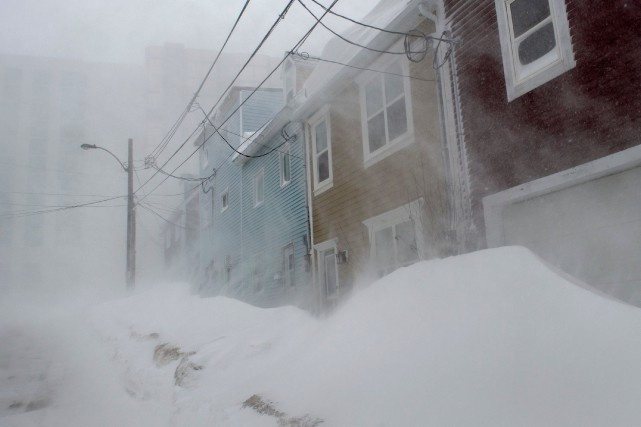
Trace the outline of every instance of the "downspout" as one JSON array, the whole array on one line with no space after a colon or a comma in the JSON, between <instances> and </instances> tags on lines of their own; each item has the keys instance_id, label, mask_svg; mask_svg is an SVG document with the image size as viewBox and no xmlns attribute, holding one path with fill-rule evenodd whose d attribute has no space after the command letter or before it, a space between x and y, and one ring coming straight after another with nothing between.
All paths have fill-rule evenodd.
<instances>
[{"instance_id":1,"label":"downspout","mask_svg":"<svg viewBox=\"0 0 641 427\"><path fill-rule=\"evenodd\" d=\"M441 120L441 133L444 151L444 163L446 167L446 180L450 197L448 197L450 239L455 240L456 244L455 249L457 253L464 253L470 250L470 235L475 231L471 216L470 182L463 127L461 116L460 103L458 96L458 81L455 71L455 52L447 58L440 49L434 57L437 62L434 66L438 85L439 103L439 108ZM436 4L420 3L419 8L421 14L435 21L437 36L447 35L450 39L449 30L446 24L443 0L438 0Z\"/></svg>"},{"instance_id":2,"label":"downspout","mask_svg":"<svg viewBox=\"0 0 641 427\"><path fill-rule=\"evenodd\" d=\"M313 229L313 196L311 184L312 179L311 176L312 171L311 171L308 153L311 153L309 146L311 138L308 126L304 123L301 123L302 129L302 133L304 137L303 150L304 165L306 174L306 194L309 237L309 246L307 249L311 264L312 292L315 300L314 305L319 313L320 312L321 304L321 296L318 291L319 287L318 282L316 264L316 258L314 255L314 247L315 243Z\"/></svg>"}]
</instances>

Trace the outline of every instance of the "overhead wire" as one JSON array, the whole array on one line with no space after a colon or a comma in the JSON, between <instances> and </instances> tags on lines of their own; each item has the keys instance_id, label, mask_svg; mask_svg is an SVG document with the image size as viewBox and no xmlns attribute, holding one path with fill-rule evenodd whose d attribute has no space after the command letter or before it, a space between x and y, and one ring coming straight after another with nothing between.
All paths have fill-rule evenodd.
<instances>
[{"instance_id":1,"label":"overhead wire","mask_svg":"<svg viewBox=\"0 0 641 427\"><path fill-rule=\"evenodd\" d=\"M406 78L419 81L430 82L435 82L435 79L429 79L408 75L369 68L365 67L361 67L348 64L338 61L326 59L321 57L309 55L307 52L291 52L290 50L289 54L297 56L304 60L314 60L343 66L359 70L372 72Z\"/></svg>"},{"instance_id":2,"label":"overhead wire","mask_svg":"<svg viewBox=\"0 0 641 427\"><path fill-rule=\"evenodd\" d=\"M259 50L271 35L278 24L284 17L295 0L290 0L263 38L256 49L252 53L249 58L241 68L227 88L223 92L220 97L206 116L211 115L214 110L224 97L235 82L240 76L247 66L255 56ZM166 161L161 165L143 185L133 192L136 193L143 187L149 183L171 160L186 144L197 131L200 127L196 127L191 133ZM175 171L197 152L197 150L192 154L176 168L169 173L173 175ZM160 183L164 183L169 176L166 176ZM158 184L150 193L153 193L159 186ZM230 119L228 117L223 124ZM275 72L275 69L270 75Z\"/></svg>"},{"instance_id":3,"label":"overhead wire","mask_svg":"<svg viewBox=\"0 0 641 427\"><path fill-rule=\"evenodd\" d=\"M172 128L170 129L171 135L169 138L164 138L161 144L153 150L149 157L158 157L164 150L175 133L186 117L203 88L211 73L218 61L223 51L227 45L239 22L246 10L251 0L246 0L242 8L226 38L222 46L219 50L215 58L190 101L179 117L179 118ZM161 145L163 147L159 149Z\"/></svg>"},{"instance_id":4,"label":"overhead wire","mask_svg":"<svg viewBox=\"0 0 641 427\"><path fill-rule=\"evenodd\" d=\"M222 123L220 126L224 125L265 83L280 67L288 57L285 56L274 68L245 99L239 106L234 109ZM313 31L321 22L321 21L339 0L334 0L332 3L320 18L315 18L316 22L312 26L298 42L290 49L293 51L297 50L307 39ZM200 148L200 146L187 157L187 158L171 171L172 174L197 153ZM227 90L232 87L235 80L237 80L241 73L249 62L247 62L236 76L230 85L229 85ZM149 193L152 193L170 177L166 177ZM294 0L291 0L285 8L284 13L286 13ZM222 95L221 97L210 111L208 117L212 113L216 105L222 100ZM204 143L216 134L221 135L215 127L217 133L214 133L203 142ZM268 35L272 33L275 26L274 24L269 30ZM266 38L263 38L259 44L259 47L263 45ZM257 48L252 55L251 58L253 58L258 50ZM282 19L283 14L279 15L279 19Z\"/></svg>"},{"instance_id":5,"label":"overhead wire","mask_svg":"<svg viewBox=\"0 0 641 427\"><path fill-rule=\"evenodd\" d=\"M0 213L0 218L16 218L37 215L52 213L72 209L84 207L88 207L109 201L119 199L123 196L117 196L119 197L114 197L85 203L70 205L63 206L55 208L33 211L10 212L4 213ZM98 206L101 207L114 207L112 206Z\"/></svg>"}]
</instances>

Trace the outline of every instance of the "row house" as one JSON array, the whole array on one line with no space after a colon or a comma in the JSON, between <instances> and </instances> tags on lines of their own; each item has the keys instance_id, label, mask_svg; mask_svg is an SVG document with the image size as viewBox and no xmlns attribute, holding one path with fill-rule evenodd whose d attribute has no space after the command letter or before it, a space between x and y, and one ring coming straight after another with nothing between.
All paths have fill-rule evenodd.
<instances>
[{"instance_id":1,"label":"row house","mask_svg":"<svg viewBox=\"0 0 641 427\"><path fill-rule=\"evenodd\" d=\"M436 5L437 32L455 39L456 43L440 48L437 56L447 59L438 70L443 94L446 146L451 198L463 250L514 244L528 247L551 264L617 298L637 305L641 304L641 197L638 184L641 178L641 26L641 4L625 0L613 0L605 5L593 0L444 0Z\"/></svg>"},{"instance_id":2,"label":"row house","mask_svg":"<svg viewBox=\"0 0 641 427\"><path fill-rule=\"evenodd\" d=\"M201 175L216 174L202 189L208 196L201 201L203 225L201 252L207 286L202 293L230 295L260 306L295 304L320 312L332 307L361 279L371 280L418 261L452 253L452 226L448 197L443 133L437 76L432 63L433 45L426 40L435 36L435 19L420 1L382 0L363 21L376 25L374 29L355 24L344 36L355 45L339 37L331 40L318 59L289 51L282 67L284 107L277 111L260 100L266 90L234 89L201 136ZM261 111L270 123L246 127L240 123ZM404 38L408 32L429 36Z\"/></svg>"},{"instance_id":3,"label":"row house","mask_svg":"<svg viewBox=\"0 0 641 427\"><path fill-rule=\"evenodd\" d=\"M641 305L641 196L637 184L641 175L641 149L638 139L641 115L641 26L641 6L625 0L614 0L605 9L592 0L381 0L362 21L371 26L355 25L329 42L318 58L291 51L283 64L284 107L274 108L268 116L273 122L247 135L242 127L234 126L241 140L203 144L203 158L221 168L211 182L211 218L205 246L221 248L205 256L214 288L258 304L279 304L287 301L288 292L322 310L335 305L361 278L372 279L419 260L503 245L525 245L553 266L621 300ZM283 186L284 169L289 168L291 182ZM303 283L311 283L311 291L295 288ZM230 130L220 121L222 135ZM207 150L223 150L214 157Z\"/></svg>"},{"instance_id":4,"label":"row house","mask_svg":"<svg viewBox=\"0 0 641 427\"><path fill-rule=\"evenodd\" d=\"M201 293L227 295L260 306L291 304L310 307L312 293L308 252L309 238L304 157L304 136L300 126L289 123L289 109L283 107L283 93L281 89L236 87L232 89L201 137L201 170L203 174L214 174L211 180L202 186L206 194L200 207L205 212L201 242L201 261L205 267L205 278Z\"/></svg>"},{"instance_id":5,"label":"row house","mask_svg":"<svg viewBox=\"0 0 641 427\"><path fill-rule=\"evenodd\" d=\"M431 58L431 47L423 37L409 38L410 55L403 34L411 33L431 35L435 29L433 21L425 18L419 2L381 1L363 20L378 27L372 28L356 25L345 33L345 39L359 43L350 45L342 38L333 38L322 52L319 64L305 83L296 119L302 119L307 129L307 149L308 157L314 275L320 309L331 307L360 280L371 280L418 261L449 254L448 206L438 102L438 90Z\"/></svg>"}]
</instances>

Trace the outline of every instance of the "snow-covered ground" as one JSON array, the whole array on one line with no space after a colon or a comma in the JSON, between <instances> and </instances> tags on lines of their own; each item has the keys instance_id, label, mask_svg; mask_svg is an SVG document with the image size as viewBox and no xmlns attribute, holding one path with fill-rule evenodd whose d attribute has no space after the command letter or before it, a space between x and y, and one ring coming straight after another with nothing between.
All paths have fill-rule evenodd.
<instances>
[{"instance_id":1,"label":"snow-covered ground","mask_svg":"<svg viewBox=\"0 0 641 427\"><path fill-rule=\"evenodd\" d=\"M0 334L22 345L2 345L0 367L4 404L14 398L12 411L0 407L0 427L63 426L375 426L641 426L641 309L616 302L551 271L526 249L512 247L483 251L467 255L420 263L398 271L358 291L332 315L320 320L292 307L262 310L227 298L201 299L188 294L186 286L165 286L77 310L27 310L20 306L4 307ZM39 381L22 381L30 386L9 388L4 377L20 370L41 369L44 387L33 387ZM44 355L29 368L21 355L28 351ZM30 393L41 401L41 406L25 412ZM23 343L29 335L39 344L33 349Z\"/></svg>"}]
</instances>

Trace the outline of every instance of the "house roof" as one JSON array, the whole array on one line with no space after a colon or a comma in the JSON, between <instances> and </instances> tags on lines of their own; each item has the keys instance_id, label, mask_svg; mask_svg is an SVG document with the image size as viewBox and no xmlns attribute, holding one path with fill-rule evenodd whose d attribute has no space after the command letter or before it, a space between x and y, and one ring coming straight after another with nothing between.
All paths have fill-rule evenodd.
<instances>
[{"instance_id":1,"label":"house roof","mask_svg":"<svg viewBox=\"0 0 641 427\"><path fill-rule=\"evenodd\" d=\"M288 122L304 120L322 104L328 94L338 90L361 71L351 67L365 67L381 54L364 48L363 46L378 50L386 50L401 38L400 36L360 25L354 24L340 35L355 44L350 44L336 35L326 44L321 54L321 59L336 62L332 63L320 60L306 81L301 94L297 95L293 102L283 108L271 122L255 138L257 145L268 140ZM375 27L393 31L404 32L416 27L424 18L419 14L418 5L425 2L418 0L381 0L361 21Z\"/></svg>"}]
</instances>

